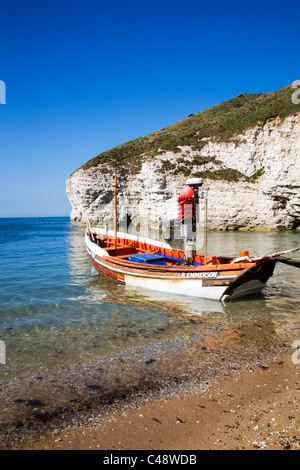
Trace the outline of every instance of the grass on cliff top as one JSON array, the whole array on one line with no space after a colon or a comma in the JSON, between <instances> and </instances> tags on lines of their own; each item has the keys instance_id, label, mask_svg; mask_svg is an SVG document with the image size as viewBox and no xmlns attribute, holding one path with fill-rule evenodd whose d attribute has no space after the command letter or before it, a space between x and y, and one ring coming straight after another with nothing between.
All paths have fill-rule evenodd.
<instances>
[{"instance_id":1,"label":"grass on cliff top","mask_svg":"<svg viewBox=\"0 0 300 470\"><path fill-rule=\"evenodd\" d=\"M280 90L265 94L241 94L230 100L190 116L167 127L146 136L125 143L100 154L87 162L79 169L87 169L105 163L112 168L118 168L119 173L136 173L140 168L143 156L149 158L166 150L180 152L179 146L186 145L193 146L195 150L201 150L206 142L200 140L210 137L221 141L228 140L252 127L265 124L268 120L278 117L282 120L291 115L300 111L300 104L292 103L292 95L296 90L290 85Z\"/></svg>"}]
</instances>

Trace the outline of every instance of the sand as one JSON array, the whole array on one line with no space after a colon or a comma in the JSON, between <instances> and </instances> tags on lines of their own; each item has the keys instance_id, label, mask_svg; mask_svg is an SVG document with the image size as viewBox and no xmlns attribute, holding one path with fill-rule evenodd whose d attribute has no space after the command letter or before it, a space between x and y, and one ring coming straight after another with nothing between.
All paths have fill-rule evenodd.
<instances>
[{"instance_id":1,"label":"sand","mask_svg":"<svg viewBox=\"0 0 300 470\"><path fill-rule=\"evenodd\" d=\"M80 450L94 449L99 450L239 450L247 449L276 450L295 450L300 448L299 412L300 398L300 365L294 364L291 355L281 358L275 358L252 369L234 370L211 382L207 389L187 395L161 399L157 398L132 407L121 408L111 416L105 418L97 417L74 428L69 426L24 442L20 448L31 450L45 449Z\"/></svg>"}]
</instances>

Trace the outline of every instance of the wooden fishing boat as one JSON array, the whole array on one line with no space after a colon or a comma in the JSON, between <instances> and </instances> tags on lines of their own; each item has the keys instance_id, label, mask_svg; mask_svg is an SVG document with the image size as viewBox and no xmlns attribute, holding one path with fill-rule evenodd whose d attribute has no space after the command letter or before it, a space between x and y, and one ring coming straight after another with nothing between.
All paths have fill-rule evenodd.
<instances>
[{"instance_id":1,"label":"wooden fishing boat","mask_svg":"<svg viewBox=\"0 0 300 470\"><path fill-rule=\"evenodd\" d=\"M272 275L277 261L295 263L300 267L300 263L281 257L285 252L272 254L256 259L252 259L247 251L240 252L238 258L206 255L206 260L204 254L196 254L192 263L187 265L184 250L172 248L169 244L125 233L117 232L116 239L114 231L88 227L85 236L86 249L90 259L97 271L109 277L127 285L172 293L218 300L233 299L261 292Z\"/></svg>"},{"instance_id":2,"label":"wooden fishing boat","mask_svg":"<svg viewBox=\"0 0 300 470\"><path fill-rule=\"evenodd\" d=\"M272 275L277 262L282 262L300 268L300 262L291 260L282 255L298 250L297 248L283 252L270 254L256 259L250 257L248 251L241 251L237 257L230 257L211 255L207 254L207 240L205 244L205 253L197 253L194 234L192 230L195 215L194 192L203 183L193 180L188 181L189 185L182 189L182 195L178 200L181 207L184 202L189 210L181 208L181 216L183 221L188 216L193 223L183 225L183 235L185 239L185 249L176 249L167 243L117 231L116 178L115 180L115 219L114 230L92 228L88 222L85 237L86 248L90 259L97 271L126 285L171 293L218 300L233 299L259 293L265 287L268 280Z\"/></svg>"}]
</instances>

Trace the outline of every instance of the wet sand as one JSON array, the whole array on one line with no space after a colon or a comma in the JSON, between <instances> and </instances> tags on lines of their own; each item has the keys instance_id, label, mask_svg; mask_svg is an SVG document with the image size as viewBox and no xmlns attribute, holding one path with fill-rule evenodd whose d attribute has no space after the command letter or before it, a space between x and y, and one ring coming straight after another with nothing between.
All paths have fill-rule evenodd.
<instances>
[{"instance_id":1,"label":"wet sand","mask_svg":"<svg viewBox=\"0 0 300 470\"><path fill-rule=\"evenodd\" d=\"M19 449L37 450L46 449L86 450L90 449L103 450L237 450L249 449L278 450L300 449L300 425L299 420L300 398L300 365L293 364L291 354L283 357L277 356L250 369L232 370L209 382L205 390L194 391L189 395L150 399L134 406L122 407L106 418L100 416L91 418L88 423L79 424L75 427L71 425L23 442Z\"/></svg>"}]
</instances>

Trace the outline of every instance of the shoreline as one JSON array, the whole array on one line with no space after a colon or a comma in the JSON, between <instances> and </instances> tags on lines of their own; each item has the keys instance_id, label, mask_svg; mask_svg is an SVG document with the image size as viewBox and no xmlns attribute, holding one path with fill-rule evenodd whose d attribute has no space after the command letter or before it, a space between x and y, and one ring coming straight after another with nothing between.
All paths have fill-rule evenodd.
<instances>
[{"instance_id":1,"label":"shoreline","mask_svg":"<svg viewBox=\"0 0 300 470\"><path fill-rule=\"evenodd\" d=\"M128 406L121 406L109 416L91 418L86 422L75 426L69 425L62 429L57 429L46 434L24 440L18 449L23 450L184 450L246 450L250 449L275 450L291 450L300 448L300 425L299 421L300 399L300 365L293 364L291 354L282 356L276 356L258 365L236 370L231 370L211 380L206 389L193 390L190 395L148 399L146 395L144 402Z\"/></svg>"}]
</instances>

